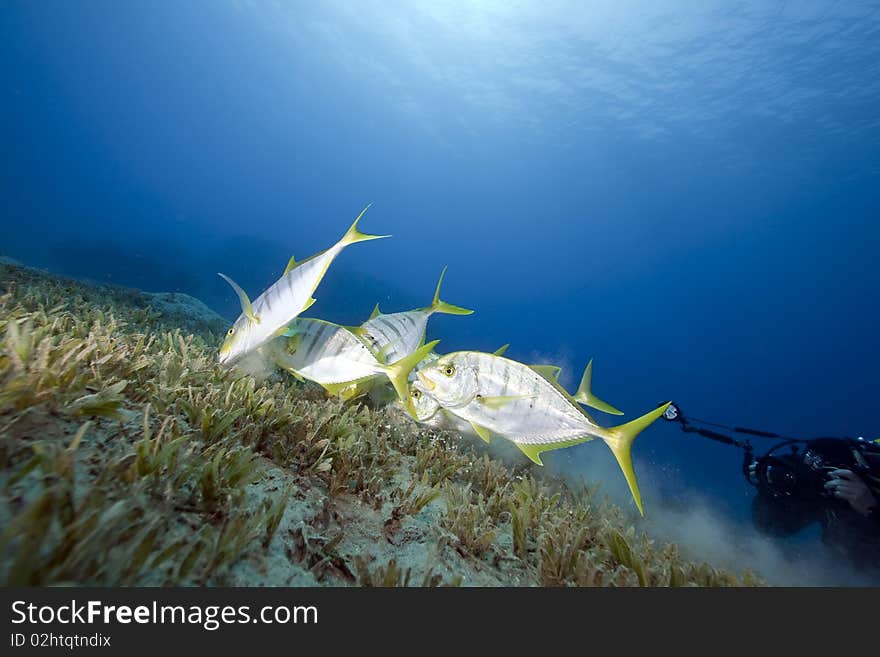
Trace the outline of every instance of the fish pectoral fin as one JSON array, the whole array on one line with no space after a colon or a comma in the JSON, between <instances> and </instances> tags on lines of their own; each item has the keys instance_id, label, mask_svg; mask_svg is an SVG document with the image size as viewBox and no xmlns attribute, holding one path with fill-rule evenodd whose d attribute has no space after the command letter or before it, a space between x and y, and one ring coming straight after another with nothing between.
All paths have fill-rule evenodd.
<instances>
[{"instance_id":1,"label":"fish pectoral fin","mask_svg":"<svg viewBox=\"0 0 880 657\"><path fill-rule=\"evenodd\" d=\"M293 269L297 266L294 256L291 256L282 275L283 276L287 274Z\"/></svg>"},{"instance_id":2,"label":"fish pectoral fin","mask_svg":"<svg viewBox=\"0 0 880 657\"><path fill-rule=\"evenodd\" d=\"M483 440L487 443L490 443L491 439L491 432L487 428L477 424L471 421L471 425L476 434Z\"/></svg>"},{"instance_id":3,"label":"fish pectoral fin","mask_svg":"<svg viewBox=\"0 0 880 657\"><path fill-rule=\"evenodd\" d=\"M383 365L387 365L387 356L389 351L394 343L389 342L384 345L374 354L377 360Z\"/></svg>"},{"instance_id":4,"label":"fish pectoral fin","mask_svg":"<svg viewBox=\"0 0 880 657\"><path fill-rule=\"evenodd\" d=\"M499 356L503 356L505 352L506 352L510 345L509 343L505 344L492 353L494 354L492 355Z\"/></svg>"},{"instance_id":5,"label":"fish pectoral fin","mask_svg":"<svg viewBox=\"0 0 880 657\"><path fill-rule=\"evenodd\" d=\"M539 465L543 465L540 454L544 452L568 447L583 443L593 439L592 435L586 437L541 444L529 444L513 442L530 460Z\"/></svg>"},{"instance_id":6,"label":"fish pectoral fin","mask_svg":"<svg viewBox=\"0 0 880 657\"><path fill-rule=\"evenodd\" d=\"M476 399L480 404L487 408L495 410L501 409L508 404L519 400L536 398L536 395L512 395L508 396L497 396L493 397L481 396L477 396Z\"/></svg>"},{"instance_id":7,"label":"fish pectoral fin","mask_svg":"<svg viewBox=\"0 0 880 657\"><path fill-rule=\"evenodd\" d=\"M274 339L285 336L289 337L295 335L295 329L291 329L288 325L282 326L271 334L269 340Z\"/></svg>"},{"instance_id":8,"label":"fish pectoral fin","mask_svg":"<svg viewBox=\"0 0 880 657\"><path fill-rule=\"evenodd\" d=\"M233 289L238 296L243 314L256 323L260 323L260 319L258 315L255 314L249 297L243 289L229 277L224 274L217 272Z\"/></svg>"},{"instance_id":9,"label":"fish pectoral fin","mask_svg":"<svg viewBox=\"0 0 880 657\"><path fill-rule=\"evenodd\" d=\"M529 365L530 368L545 378L556 381L558 381L562 368L554 365Z\"/></svg>"},{"instance_id":10,"label":"fish pectoral fin","mask_svg":"<svg viewBox=\"0 0 880 657\"><path fill-rule=\"evenodd\" d=\"M310 308L316 301L317 300L313 297L312 297L306 301L301 310L300 313L304 312Z\"/></svg>"}]
</instances>

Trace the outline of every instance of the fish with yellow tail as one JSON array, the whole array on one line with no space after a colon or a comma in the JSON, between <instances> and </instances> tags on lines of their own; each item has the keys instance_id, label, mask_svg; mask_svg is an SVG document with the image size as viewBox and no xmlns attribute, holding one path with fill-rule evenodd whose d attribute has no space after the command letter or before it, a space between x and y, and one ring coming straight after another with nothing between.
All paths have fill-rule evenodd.
<instances>
[{"instance_id":1,"label":"fish with yellow tail","mask_svg":"<svg viewBox=\"0 0 880 657\"><path fill-rule=\"evenodd\" d=\"M359 327L350 329L370 347L381 361L391 363L412 353L424 342L428 320L433 313L442 313L456 315L472 315L472 310L450 304L440 299L440 291L447 268L444 267L437 284L431 306L402 312L386 314L381 313L377 304L370 318Z\"/></svg>"},{"instance_id":2,"label":"fish with yellow tail","mask_svg":"<svg viewBox=\"0 0 880 657\"><path fill-rule=\"evenodd\" d=\"M356 225L369 207L369 204L361 212L343 237L334 245L298 263L291 258L282 276L252 303L243 289L227 276L219 273L230 285L239 297L242 313L228 331L219 353L219 363L230 364L242 356L252 352L270 340L285 332L291 322L314 303L313 294L336 256L349 245L359 242L389 237L388 235L372 235L361 233Z\"/></svg>"},{"instance_id":3,"label":"fish with yellow tail","mask_svg":"<svg viewBox=\"0 0 880 657\"><path fill-rule=\"evenodd\" d=\"M429 395L445 410L470 423L475 433L487 441L494 435L508 439L535 463L542 465L541 456L543 452L573 446L598 438L602 439L613 453L623 473L639 512L643 514L641 498L632 462L631 447L636 436L662 415L668 403L628 423L606 428L597 424L555 378L516 361L483 352L462 351L444 355L420 369L411 387L410 406L414 408L412 397L414 389L421 395Z\"/></svg>"},{"instance_id":4,"label":"fish with yellow tail","mask_svg":"<svg viewBox=\"0 0 880 657\"><path fill-rule=\"evenodd\" d=\"M390 365L381 363L363 342L343 326L321 320L308 318L298 318L289 328L286 334L269 342L260 352L275 364L296 376L316 382L331 394L338 394L346 398L362 384L376 377L387 377L410 414L414 414L408 391L408 374L440 341L434 341L423 346L411 354Z\"/></svg>"}]
</instances>

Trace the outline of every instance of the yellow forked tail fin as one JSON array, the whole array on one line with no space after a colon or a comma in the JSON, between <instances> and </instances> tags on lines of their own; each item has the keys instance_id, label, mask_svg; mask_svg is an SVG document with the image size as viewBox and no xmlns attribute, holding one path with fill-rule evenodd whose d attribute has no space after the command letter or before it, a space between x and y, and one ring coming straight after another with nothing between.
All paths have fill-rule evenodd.
<instances>
[{"instance_id":1,"label":"yellow forked tail fin","mask_svg":"<svg viewBox=\"0 0 880 657\"><path fill-rule=\"evenodd\" d=\"M417 419L417 415L408 389L408 375L417 364L430 353L433 348L438 344L440 340L435 340L421 347L412 353L398 360L392 364L382 366L385 372L410 416Z\"/></svg>"},{"instance_id":2,"label":"yellow forked tail fin","mask_svg":"<svg viewBox=\"0 0 880 657\"><path fill-rule=\"evenodd\" d=\"M339 243L340 245L345 246L358 242L390 237L390 235L373 235L360 232L357 227L358 222L371 205L369 203L361 212L355 220L346 233L341 239Z\"/></svg>"},{"instance_id":3,"label":"yellow forked tail fin","mask_svg":"<svg viewBox=\"0 0 880 657\"><path fill-rule=\"evenodd\" d=\"M594 395L591 390L592 368L592 358L588 364L584 372L579 388L573 397L576 401L606 413L617 415L623 415L623 412Z\"/></svg>"},{"instance_id":4,"label":"yellow forked tail fin","mask_svg":"<svg viewBox=\"0 0 880 657\"><path fill-rule=\"evenodd\" d=\"M632 496L641 515L644 516L640 494L635 473L633 467L631 451L632 444L636 437L664 413L670 403L667 403L636 419L624 424L605 429L601 436L611 450L617 460L629 486Z\"/></svg>"},{"instance_id":5,"label":"yellow forked tail fin","mask_svg":"<svg viewBox=\"0 0 880 657\"><path fill-rule=\"evenodd\" d=\"M473 313L473 310L468 309L449 304L440 299L440 290L447 268L445 265L439 279L430 308L430 312L434 312L457 315L468 315Z\"/></svg>"}]
</instances>

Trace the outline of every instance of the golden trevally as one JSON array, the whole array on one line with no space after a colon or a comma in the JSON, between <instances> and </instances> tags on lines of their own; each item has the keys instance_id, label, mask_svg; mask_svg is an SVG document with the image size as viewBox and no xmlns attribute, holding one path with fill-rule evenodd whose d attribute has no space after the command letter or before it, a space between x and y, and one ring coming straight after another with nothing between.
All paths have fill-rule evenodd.
<instances>
[{"instance_id":1,"label":"golden trevally","mask_svg":"<svg viewBox=\"0 0 880 657\"><path fill-rule=\"evenodd\" d=\"M352 329L377 355L383 362L392 363L412 353L424 342L428 318L435 313L443 313L457 315L470 315L474 311L446 303L439 298L442 282L446 272L445 266L439 280L430 306L403 312L384 314L379 312L378 303L370 318L359 327Z\"/></svg>"},{"instance_id":2,"label":"golden trevally","mask_svg":"<svg viewBox=\"0 0 880 657\"><path fill-rule=\"evenodd\" d=\"M362 233L357 229L358 222L369 207L369 204L358 216L343 237L333 246L297 264L292 257L282 276L252 303L242 288L224 274L219 274L233 287L241 303L242 313L229 330L219 353L219 363L224 364L231 363L239 357L251 352L286 330L287 325L315 301L312 296L335 257L347 246L357 242L383 238L388 235L370 235Z\"/></svg>"},{"instance_id":3,"label":"golden trevally","mask_svg":"<svg viewBox=\"0 0 880 657\"><path fill-rule=\"evenodd\" d=\"M379 376L386 376L409 411L413 414L407 387L407 377L410 371L439 341L432 342L390 365L380 363L368 347L345 327L321 320L308 318L298 318L290 327L286 334L271 341L261 351L277 365L299 377L306 378L319 384L332 394L338 394L357 387L358 384Z\"/></svg>"},{"instance_id":4,"label":"golden trevally","mask_svg":"<svg viewBox=\"0 0 880 657\"><path fill-rule=\"evenodd\" d=\"M418 371L418 381L411 387L434 398L444 409L469 422L477 434L487 440L492 435L501 436L511 441L535 463L541 464L541 452L572 446L600 437L610 448L622 470L639 511L643 513L640 495L631 457L631 445L637 435L659 417L668 405L664 405L628 423L608 428L599 426L555 380L522 363L484 352L462 351L444 355Z\"/></svg>"}]
</instances>

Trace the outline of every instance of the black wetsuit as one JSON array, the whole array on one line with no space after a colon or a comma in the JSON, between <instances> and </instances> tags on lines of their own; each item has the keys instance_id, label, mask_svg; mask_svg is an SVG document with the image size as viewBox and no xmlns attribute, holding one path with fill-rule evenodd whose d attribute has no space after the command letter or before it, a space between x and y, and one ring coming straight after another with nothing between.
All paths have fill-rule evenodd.
<instances>
[{"instance_id":1,"label":"black wetsuit","mask_svg":"<svg viewBox=\"0 0 880 657\"><path fill-rule=\"evenodd\" d=\"M791 459L801 479L810 482L784 494L760 485L752 506L752 520L758 529L772 536L789 536L815 522L821 524L824 543L861 569L880 570L880 508L876 507L868 517L855 511L846 501L830 496L822 486L827 479L827 466L851 470L862 478L880 502L880 445L871 442L837 439L820 439L808 442L806 449Z\"/></svg>"}]
</instances>

